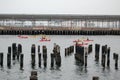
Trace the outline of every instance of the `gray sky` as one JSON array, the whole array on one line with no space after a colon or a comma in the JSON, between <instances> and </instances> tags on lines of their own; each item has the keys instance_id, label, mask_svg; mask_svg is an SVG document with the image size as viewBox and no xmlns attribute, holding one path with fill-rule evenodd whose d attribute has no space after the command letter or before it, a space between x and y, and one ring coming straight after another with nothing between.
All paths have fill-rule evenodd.
<instances>
[{"instance_id":1,"label":"gray sky","mask_svg":"<svg viewBox=\"0 0 120 80\"><path fill-rule=\"evenodd\" d=\"M101 14L108 15L120 15L120 0L0 0L0 14L4 14L5 13L10 14L8 13L17 14L98 14L103 15Z\"/></svg>"}]
</instances>

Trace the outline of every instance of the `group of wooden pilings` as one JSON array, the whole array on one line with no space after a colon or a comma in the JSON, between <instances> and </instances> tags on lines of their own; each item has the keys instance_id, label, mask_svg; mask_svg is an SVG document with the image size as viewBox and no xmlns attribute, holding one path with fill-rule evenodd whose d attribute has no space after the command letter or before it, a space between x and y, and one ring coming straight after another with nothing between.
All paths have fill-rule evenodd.
<instances>
[{"instance_id":1,"label":"group of wooden pilings","mask_svg":"<svg viewBox=\"0 0 120 80\"><path fill-rule=\"evenodd\" d=\"M65 48L65 56L68 56L72 54L73 52L74 54L74 46L70 46L70 47Z\"/></svg>"},{"instance_id":2,"label":"group of wooden pilings","mask_svg":"<svg viewBox=\"0 0 120 80\"><path fill-rule=\"evenodd\" d=\"M80 62L81 66L83 66L84 65L86 69L87 65L87 60L88 54L92 52L92 45L91 43L88 47L80 46L76 44L75 47L75 59Z\"/></svg>"},{"instance_id":3,"label":"group of wooden pilings","mask_svg":"<svg viewBox=\"0 0 120 80\"><path fill-rule=\"evenodd\" d=\"M53 35L120 35L120 30L0 30L0 35L36 35L40 34Z\"/></svg>"},{"instance_id":4,"label":"group of wooden pilings","mask_svg":"<svg viewBox=\"0 0 120 80\"><path fill-rule=\"evenodd\" d=\"M60 67L61 65L61 59L60 50L60 46L55 43L54 42L53 53L51 53L51 68L54 68L54 61L56 65L56 67Z\"/></svg>"},{"instance_id":5,"label":"group of wooden pilings","mask_svg":"<svg viewBox=\"0 0 120 80\"><path fill-rule=\"evenodd\" d=\"M11 68L11 63L12 61L10 60L16 60L16 58L19 62L20 60L20 69L23 69L23 66L24 54L22 54L22 45L20 44L19 43L17 47L16 43L13 43L12 46L8 46L7 60L7 67L10 68ZM3 62L4 54L2 53L0 53L0 66L3 67Z\"/></svg>"},{"instance_id":6,"label":"group of wooden pilings","mask_svg":"<svg viewBox=\"0 0 120 80\"><path fill-rule=\"evenodd\" d=\"M117 53L113 53L113 58L115 61L115 69L118 69L118 59L119 55Z\"/></svg>"},{"instance_id":7,"label":"group of wooden pilings","mask_svg":"<svg viewBox=\"0 0 120 80\"><path fill-rule=\"evenodd\" d=\"M51 60L51 68L53 68L55 63L56 63L56 66L60 67L61 65L61 59L60 50L60 46L55 44L53 49L53 53L50 54ZM40 45L38 45L38 65L41 69L41 65L42 59L43 57L43 65L45 69L47 66L47 48L44 44L42 47L42 55L40 52ZM32 44L31 49L31 64L33 69L35 67L36 59L36 50L35 52L36 48L35 44Z\"/></svg>"},{"instance_id":8,"label":"group of wooden pilings","mask_svg":"<svg viewBox=\"0 0 120 80\"><path fill-rule=\"evenodd\" d=\"M36 48L35 44L32 44L31 49L31 64L32 68L34 68L36 63ZM43 61L43 64L45 68L47 65L47 48L44 44L42 47L43 59L44 63ZM41 56L40 49L40 45L38 45L38 66L41 67Z\"/></svg>"},{"instance_id":9,"label":"group of wooden pilings","mask_svg":"<svg viewBox=\"0 0 120 80\"><path fill-rule=\"evenodd\" d=\"M37 71L31 71L31 73L30 80L38 80L37 73Z\"/></svg>"},{"instance_id":10,"label":"group of wooden pilings","mask_svg":"<svg viewBox=\"0 0 120 80\"><path fill-rule=\"evenodd\" d=\"M102 50L101 53L102 51L101 58L101 64L103 68L105 68L107 64L107 67L110 67L110 47L106 46L108 45L103 45L101 49ZM99 62L99 56L100 48L100 44L95 44L95 61ZM113 58L115 61L115 69L118 69L118 57L119 55L115 53L113 53Z\"/></svg>"},{"instance_id":11,"label":"group of wooden pilings","mask_svg":"<svg viewBox=\"0 0 120 80\"><path fill-rule=\"evenodd\" d=\"M81 65L85 65L86 68L87 66L87 56L92 50L92 45L87 46L89 47L80 46L76 44L75 49L76 50L75 55L75 59L79 61L80 61ZM100 52L102 52L101 57L101 64L103 68L105 68L107 64L107 67L110 67L110 47L106 46L108 45L103 45L101 48L102 51ZM99 62L100 50L100 44L95 44L95 61L98 62ZM113 58L115 61L115 69L118 69L118 57L119 55L115 53L113 54Z\"/></svg>"}]
</instances>

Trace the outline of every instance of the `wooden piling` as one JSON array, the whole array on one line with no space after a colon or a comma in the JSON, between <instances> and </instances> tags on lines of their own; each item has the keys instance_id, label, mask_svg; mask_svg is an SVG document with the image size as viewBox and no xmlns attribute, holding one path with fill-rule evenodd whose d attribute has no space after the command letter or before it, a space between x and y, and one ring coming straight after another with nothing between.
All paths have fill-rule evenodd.
<instances>
[{"instance_id":1,"label":"wooden piling","mask_svg":"<svg viewBox=\"0 0 120 80\"><path fill-rule=\"evenodd\" d=\"M31 71L31 77L33 75L37 76L37 71Z\"/></svg>"},{"instance_id":2,"label":"wooden piling","mask_svg":"<svg viewBox=\"0 0 120 80\"><path fill-rule=\"evenodd\" d=\"M38 53L38 62L40 68L41 66L41 53Z\"/></svg>"},{"instance_id":3,"label":"wooden piling","mask_svg":"<svg viewBox=\"0 0 120 80\"><path fill-rule=\"evenodd\" d=\"M99 77L95 76L94 75L93 80L99 80Z\"/></svg>"},{"instance_id":4,"label":"wooden piling","mask_svg":"<svg viewBox=\"0 0 120 80\"><path fill-rule=\"evenodd\" d=\"M106 54L104 52L103 56L103 60L102 64L103 68L105 68L106 58Z\"/></svg>"},{"instance_id":5,"label":"wooden piling","mask_svg":"<svg viewBox=\"0 0 120 80\"><path fill-rule=\"evenodd\" d=\"M20 69L23 69L23 66L24 62L23 64L24 60L24 54L20 54Z\"/></svg>"},{"instance_id":6,"label":"wooden piling","mask_svg":"<svg viewBox=\"0 0 120 80\"><path fill-rule=\"evenodd\" d=\"M16 44L17 43L13 43L12 46L12 54L13 52L12 56L13 58L11 59L15 60L16 58L17 51Z\"/></svg>"},{"instance_id":7,"label":"wooden piling","mask_svg":"<svg viewBox=\"0 0 120 80\"><path fill-rule=\"evenodd\" d=\"M58 45L54 44L53 52L55 60L56 66L59 67L61 66L61 59L60 50L60 46ZM68 48L67 47L67 49L68 49Z\"/></svg>"},{"instance_id":8,"label":"wooden piling","mask_svg":"<svg viewBox=\"0 0 120 80\"><path fill-rule=\"evenodd\" d=\"M92 52L92 45L91 43L88 47L88 54Z\"/></svg>"},{"instance_id":9,"label":"wooden piling","mask_svg":"<svg viewBox=\"0 0 120 80\"><path fill-rule=\"evenodd\" d=\"M40 45L38 45L38 53L40 53Z\"/></svg>"},{"instance_id":10,"label":"wooden piling","mask_svg":"<svg viewBox=\"0 0 120 80\"><path fill-rule=\"evenodd\" d=\"M102 51L101 55L102 53L101 60L101 64L103 67L103 59L105 52L105 46L102 46Z\"/></svg>"},{"instance_id":11,"label":"wooden piling","mask_svg":"<svg viewBox=\"0 0 120 80\"><path fill-rule=\"evenodd\" d=\"M51 53L51 68L55 67L54 66L54 55L55 54Z\"/></svg>"},{"instance_id":12,"label":"wooden piling","mask_svg":"<svg viewBox=\"0 0 120 80\"><path fill-rule=\"evenodd\" d=\"M59 54L55 55L55 57L56 64L59 68L61 65L61 56L62 55Z\"/></svg>"},{"instance_id":13,"label":"wooden piling","mask_svg":"<svg viewBox=\"0 0 120 80\"><path fill-rule=\"evenodd\" d=\"M113 59L115 59L115 57L116 53L113 53Z\"/></svg>"},{"instance_id":14,"label":"wooden piling","mask_svg":"<svg viewBox=\"0 0 120 80\"><path fill-rule=\"evenodd\" d=\"M42 49L43 53L43 57L44 63L43 62L45 68L47 65L47 49L45 45L42 47L43 51Z\"/></svg>"},{"instance_id":15,"label":"wooden piling","mask_svg":"<svg viewBox=\"0 0 120 80\"><path fill-rule=\"evenodd\" d=\"M3 53L0 53L0 66L3 67L3 61L4 57Z\"/></svg>"},{"instance_id":16,"label":"wooden piling","mask_svg":"<svg viewBox=\"0 0 120 80\"><path fill-rule=\"evenodd\" d=\"M31 63L33 69L35 65L35 53L31 53Z\"/></svg>"},{"instance_id":17,"label":"wooden piling","mask_svg":"<svg viewBox=\"0 0 120 80\"><path fill-rule=\"evenodd\" d=\"M79 61L80 61L81 65L84 65L84 47L80 46L76 44L75 49L76 50L75 55L75 59Z\"/></svg>"},{"instance_id":18,"label":"wooden piling","mask_svg":"<svg viewBox=\"0 0 120 80\"><path fill-rule=\"evenodd\" d=\"M7 53L7 67L10 68L11 66L11 54L9 53Z\"/></svg>"},{"instance_id":19,"label":"wooden piling","mask_svg":"<svg viewBox=\"0 0 120 80\"><path fill-rule=\"evenodd\" d=\"M37 71L32 71L31 73L30 80L38 80L37 73Z\"/></svg>"},{"instance_id":20,"label":"wooden piling","mask_svg":"<svg viewBox=\"0 0 120 80\"><path fill-rule=\"evenodd\" d=\"M110 46L107 51L107 65L109 68L110 64Z\"/></svg>"},{"instance_id":21,"label":"wooden piling","mask_svg":"<svg viewBox=\"0 0 120 80\"><path fill-rule=\"evenodd\" d=\"M11 53L11 46L9 46L8 49L8 53L12 54Z\"/></svg>"},{"instance_id":22,"label":"wooden piling","mask_svg":"<svg viewBox=\"0 0 120 80\"><path fill-rule=\"evenodd\" d=\"M99 61L99 57L100 45L99 44L95 44L95 61Z\"/></svg>"},{"instance_id":23,"label":"wooden piling","mask_svg":"<svg viewBox=\"0 0 120 80\"><path fill-rule=\"evenodd\" d=\"M18 48L17 51L18 49L17 54L17 60L19 60L20 55L22 52L22 45L20 44L18 44Z\"/></svg>"},{"instance_id":24,"label":"wooden piling","mask_svg":"<svg viewBox=\"0 0 120 80\"><path fill-rule=\"evenodd\" d=\"M85 54L85 69L87 66L87 51Z\"/></svg>"},{"instance_id":25,"label":"wooden piling","mask_svg":"<svg viewBox=\"0 0 120 80\"><path fill-rule=\"evenodd\" d=\"M115 69L118 69L118 54L116 54L115 57Z\"/></svg>"},{"instance_id":26,"label":"wooden piling","mask_svg":"<svg viewBox=\"0 0 120 80\"><path fill-rule=\"evenodd\" d=\"M68 52L66 47L65 50L65 56L67 56Z\"/></svg>"},{"instance_id":27,"label":"wooden piling","mask_svg":"<svg viewBox=\"0 0 120 80\"><path fill-rule=\"evenodd\" d=\"M22 53L22 45L20 44L18 44L18 52L21 53Z\"/></svg>"},{"instance_id":28,"label":"wooden piling","mask_svg":"<svg viewBox=\"0 0 120 80\"><path fill-rule=\"evenodd\" d=\"M36 49L35 44L32 44L31 49L31 53L36 53Z\"/></svg>"}]
</instances>

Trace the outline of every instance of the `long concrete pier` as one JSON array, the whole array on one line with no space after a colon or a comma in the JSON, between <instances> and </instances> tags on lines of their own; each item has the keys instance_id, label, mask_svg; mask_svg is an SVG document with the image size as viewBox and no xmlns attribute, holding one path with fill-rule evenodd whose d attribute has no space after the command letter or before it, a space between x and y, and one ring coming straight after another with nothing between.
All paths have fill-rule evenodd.
<instances>
[{"instance_id":1,"label":"long concrete pier","mask_svg":"<svg viewBox=\"0 0 120 80\"><path fill-rule=\"evenodd\" d=\"M115 29L101 28L88 28L74 29L65 28L61 27L63 28L44 28L46 29L42 28L38 29L40 28L12 28L0 29L0 35L37 35L41 34L50 35L120 35L120 29Z\"/></svg>"},{"instance_id":2,"label":"long concrete pier","mask_svg":"<svg viewBox=\"0 0 120 80\"><path fill-rule=\"evenodd\" d=\"M13 14L0 14L0 35L37 35L41 34L52 35L120 35L120 15L49 15L31 15Z\"/></svg>"}]
</instances>

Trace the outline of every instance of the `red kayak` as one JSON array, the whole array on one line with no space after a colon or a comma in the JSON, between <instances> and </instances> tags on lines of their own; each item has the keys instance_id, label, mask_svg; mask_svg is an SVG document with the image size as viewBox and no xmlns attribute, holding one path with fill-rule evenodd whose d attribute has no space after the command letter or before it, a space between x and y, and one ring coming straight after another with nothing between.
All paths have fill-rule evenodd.
<instances>
[{"instance_id":1,"label":"red kayak","mask_svg":"<svg viewBox=\"0 0 120 80\"><path fill-rule=\"evenodd\" d=\"M27 39L29 37L27 36L20 36L20 35L17 37Z\"/></svg>"},{"instance_id":2,"label":"red kayak","mask_svg":"<svg viewBox=\"0 0 120 80\"><path fill-rule=\"evenodd\" d=\"M40 42L49 41L51 40L49 39L43 39L39 40Z\"/></svg>"}]
</instances>

